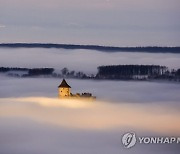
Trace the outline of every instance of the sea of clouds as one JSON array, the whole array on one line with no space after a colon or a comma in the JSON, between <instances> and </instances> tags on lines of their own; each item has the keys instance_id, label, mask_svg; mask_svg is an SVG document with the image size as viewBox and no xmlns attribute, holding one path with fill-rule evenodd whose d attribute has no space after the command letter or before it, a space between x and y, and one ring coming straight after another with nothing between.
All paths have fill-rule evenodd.
<instances>
[{"instance_id":1,"label":"sea of clouds","mask_svg":"<svg viewBox=\"0 0 180 154\"><path fill-rule=\"evenodd\" d=\"M173 83L168 83L121 81L105 81L83 80L68 79L67 82L71 85L73 93L80 92L92 92L98 99L93 102L89 101L71 100L61 100L57 98L57 88L62 79L38 78L12 78L1 75L0 90L0 153L11 154L37 154L41 153L50 154L62 153L71 154L78 153L97 154L101 153L106 154L115 153L153 153L178 153L179 149L179 145L173 144L169 145L165 144L151 145L137 145L131 149L124 149L121 140L122 135L126 132L131 131L135 132L139 136L143 135L146 136L150 135L157 136L180 136L180 114L179 112L180 106L179 102L180 98L179 94L180 90L179 84Z\"/></svg>"},{"instance_id":2,"label":"sea of clouds","mask_svg":"<svg viewBox=\"0 0 180 154\"><path fill-rule=\"evenodd\" d=\"M142 153L165 153L170 154L179 152L179 145L174 144L142 145L137 144L131 149L124 149L121 140L123 134L130 131L135 132L139 136L180 136L180 102L180 85L176 82L171 82L131 81L86 80L67 79L68 84L72 87L72 93L90 92L98 98L95 102L75 100L61 100L57 98L58 94L58 87L62 79L58 78L18 78L8 77L4 74L0 74L0 153L5 154L55 154L59 153L66 154L106 154L133 153L137 154ZM131 53L125 53L121 52L113 53L109 53L86 50L39 49L12 49L0 48L0 65L7 67L25 67L29 68L46 67L54 67L58 73L62 68L67 67L71 70L82 71L89 74L97 72L97 66L102 65L125 64L148 64L165 65L171 68L179 68L179 54L171 54Z\"/></svg>"}]
</instances>

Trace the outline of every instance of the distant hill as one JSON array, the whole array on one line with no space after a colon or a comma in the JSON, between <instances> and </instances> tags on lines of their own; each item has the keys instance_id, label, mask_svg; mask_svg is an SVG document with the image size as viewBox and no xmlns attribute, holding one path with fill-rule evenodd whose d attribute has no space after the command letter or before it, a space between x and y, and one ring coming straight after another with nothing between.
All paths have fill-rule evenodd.
<instances>
[{"instance_id":1,"label":"distant hill","mask_svg":"<svg viewBox=\"0 0 180 154\"><path fill-rule=\"evenodd\" d=\"M84 49L95 50L105 52L142 52L159 53L180 53L180 47L159 47L155 46L141 47L120 47L108 46L90 45L80 45L66 44L62 44L42 43L2 43L1 45L0 43L0 48L49 48L66 49Z\"/></svg>"}]
</instances>

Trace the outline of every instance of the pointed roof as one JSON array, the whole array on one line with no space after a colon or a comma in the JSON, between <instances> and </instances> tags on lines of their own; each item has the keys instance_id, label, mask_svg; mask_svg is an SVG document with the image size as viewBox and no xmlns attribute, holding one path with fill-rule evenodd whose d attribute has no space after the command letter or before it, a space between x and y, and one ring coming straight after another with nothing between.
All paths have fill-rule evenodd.
<instances>
[{"instance_id":1,"label":"pointed roof","mask_svg":"<svg viewBox=\"0 0 180 154\"><path fill-rule=\"evenodd\" d=\"M62 87L63 88L71 88L67 83L65 79L63 79L61 83L58 87L58 88Z\"/></svg>"}]
</instances>

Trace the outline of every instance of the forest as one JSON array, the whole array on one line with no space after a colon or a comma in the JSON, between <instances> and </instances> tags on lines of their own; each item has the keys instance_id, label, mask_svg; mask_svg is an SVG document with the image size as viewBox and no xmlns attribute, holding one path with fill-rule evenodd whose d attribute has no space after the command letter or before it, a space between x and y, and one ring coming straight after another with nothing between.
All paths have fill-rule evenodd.
<instances>
[{"instance_id":1,"label":"forest","mask_svg":"<svg viewBox=\"0 0 180 154\"><path fill-rule=\"evenodd\" d=\"M93 74L89 75L81 71L79 71L69 70L68 68L64 68L59 71L61 72L56 72L54 68L28 68L8 67L0 67L0 73L4 73L8 76L17 77L36 77L41 76L45 77L64 78L88 79L95 79L100 80L100 79L121 80L147 80L160 79L167 80L180 81L180 69L174 70L176 69L169 70L168 67L164 66L156 65L112 65L108 66L100 66L97 68L98 70L97 74Z\"/></svg>"},{"instance_id":2,"label":"forest","mask_svg":"<svg viewBox=\"0 0 180 154\"><path fill-rule=\"evenodd\" d=\"M35 68L29 69L31 68L26 68L10 67L0 67L0 72L7 73L8 73L8 75L12 76L23 77L32 76L47 75L53 75L51 74L55 71L54 70L53 68ZM21 75L19 75L19 72L21 72ZM22 73L23 72L25 73Z\"/></svg>"},{"instance_id":3,"label":"forest","mask_svg":"<svg viewBox=\"0 0 180 154\"><path fill-rule=\"evenodd\" d=\"M114 79L132 79L139 76L140 79L140 77L149 78L154 78L161 77L165 75L169 75L170 72L166 66L152 65L114 65L110 66L102 66L98 67L98 69L97 78Z\"/></svg>"}]
</instances>

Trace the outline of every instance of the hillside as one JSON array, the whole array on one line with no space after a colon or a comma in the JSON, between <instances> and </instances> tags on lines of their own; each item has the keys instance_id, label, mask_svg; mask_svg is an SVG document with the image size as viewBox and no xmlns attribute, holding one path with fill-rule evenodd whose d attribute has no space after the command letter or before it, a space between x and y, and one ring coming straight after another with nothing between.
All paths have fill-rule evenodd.
<instances>
[{"instance_id":1,"label":"hillside","mask_svg":"<svg viewBox=\"0 0 180 154\"><path fill-rule=\"evenodd\" d=\"M95 50L105 52L142 52L159 53L180 53L180 47L159 47L155 46L141 47L119 47L109 46L91 45L83 45L65 44L61 44L43 43L2 43L1 45L0 43L0 48L49 48L66 49L82 49Z\"/></svg>"}]
</instances>

